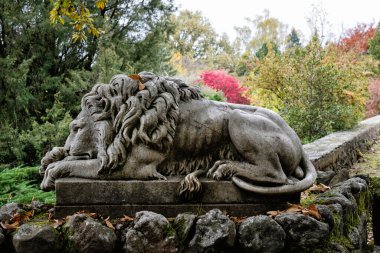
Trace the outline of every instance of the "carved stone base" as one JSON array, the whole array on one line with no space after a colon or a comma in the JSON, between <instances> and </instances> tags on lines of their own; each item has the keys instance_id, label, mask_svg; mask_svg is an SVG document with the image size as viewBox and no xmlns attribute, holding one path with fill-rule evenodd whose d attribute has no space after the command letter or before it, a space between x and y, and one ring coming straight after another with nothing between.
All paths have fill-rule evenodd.
<instances>
[{"instance_id":1,"label":"carved stone base","mask_svg":"<svg viewBox=\"0 0 380 253\"><path fill-rule=\"evenodd\" d=\"M164 215L168 217L173 217L182 212L191 212L198 213L216 208L226 212L230 215L237 216L250 216L259 214L263 214L271 210L280 210L286 208L287 203L299 203L300 198L300 194L295 194L279 196L266 196L254 194L239 189L230 181L215 181L207 179L201 179L203 192L196 200L186 202L178 198L178 189L181 178L173 177L165 181L139 181L135 180L127 181L110 181L69 178L60 179L56 181L56 197L55 216L58 217L69 215L81 210L85 210L91 212L96 212L104 216L121 217L124 215L134 216L136 212L144 210L156 212Z\"/></svg>"}]
</instances>

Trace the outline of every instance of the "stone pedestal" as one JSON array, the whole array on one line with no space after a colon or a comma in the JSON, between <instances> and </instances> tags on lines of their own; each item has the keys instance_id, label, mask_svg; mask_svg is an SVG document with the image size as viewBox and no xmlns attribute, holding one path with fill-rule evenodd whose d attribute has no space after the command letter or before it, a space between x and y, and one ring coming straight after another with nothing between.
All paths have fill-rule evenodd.
<instances>
[{"instance_id":1,"label":"stone pedestal","mask_svg":"<svg viewBox=\"0 0 380 253\"><path fill-rule=\"evenodd\" d=\"M242 190L237 187L230 181L215 181L207 179L201 179L203 192L200 197L195 200L185 202L177 196L181 178L173 177L165 181L139 181L135 180L127 181L114 181L94 180L74 178L64 178L56 181L56 197L55 216L58 217L69 215L81 210L98 213L104 216L121 217L124 215L134 216L136 212L144 210L156 212L168 217L175 217L178 213L187 212L199 213L216 208L225 211L230 215L237 216L250 216L259 214L263 214L271 210L278 210L286 208L287 203L299 203L300 199L300 193L296 194L277 196L267 196L254 194Z\"/></svg>"}]
</instances>

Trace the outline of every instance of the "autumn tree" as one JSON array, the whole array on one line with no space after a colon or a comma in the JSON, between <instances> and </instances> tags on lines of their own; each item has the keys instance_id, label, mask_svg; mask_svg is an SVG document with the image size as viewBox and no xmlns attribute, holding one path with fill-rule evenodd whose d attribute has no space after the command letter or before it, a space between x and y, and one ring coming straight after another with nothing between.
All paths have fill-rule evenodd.
<instances>
[{"instance_id":1,"label":"autumn tree","mask_svg":"<svg viewBox=\"0 0 380 253\"><path fill-rule=\"evenodd\" d=\"M246 88L241 87L237 79L232 76L221 70L214 70L212 71L204 71L200 76L201 82L206 85L218 91L222 91L228 102L232 103L245 104L249 104L249 99L243 95L246 91Z\"/></svg>"},{"instance_id":2,"label":"autumn tree","mask_svg":"<svg viewBox=\"0 0 380 253\"><path fill-rule=\"evenodd\" d=\"M364 54L368 52L369 46L369 40L370 40L374 37L376 29L370 24L366 24L362 23L363 24L357 24L357 26L351 29L348 29L345 33L344 37L340 39L339 44L340 48L344 51L347 52L351 50L359 54Z\"/></svg>"},{"instance_id":3,"label":"autumn tree","mask_svg":"<svg viewBox=\"0 0 380 253\"><path fill-rule=\"evenodd\" d=\"M314 37L304 48L300 47L287 50L282 54L275 54L272 49L263 60L258 62L255 70L251 72L249 80L246 84L251 86L251 96L256 100L262 100L262 105L279 112L296 131L304 141L310 141L323 136L331 132L352 127L363 116L366 93L367 79L365 75L367 67L365 63L357 60L356 56L348 53L342 55L336 46L322 47L318 38Z\"/></svg>"}]
</instances>

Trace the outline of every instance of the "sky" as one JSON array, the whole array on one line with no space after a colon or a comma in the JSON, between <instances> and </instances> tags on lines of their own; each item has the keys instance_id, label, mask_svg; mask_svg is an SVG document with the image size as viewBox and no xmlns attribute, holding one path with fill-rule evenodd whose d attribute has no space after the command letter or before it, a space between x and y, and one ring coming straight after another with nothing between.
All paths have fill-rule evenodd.
<instances>
[{"instance_id":1,"label":"sky","mask_svg":"<svg viewBox=\"0 0 380 253\"><path fill-rule=\"evenodd\" d=\"M380 20L380 0L232 0L228 1L224 0L175 0L175 4L179 5L179 10L186 9L194 11L199 10L211 23L218 34L227 33L232 41L236 36L233 26L242 26L247 24L244 18L248 17L252 19L259 15L263 15L263 10L268 9L271 17L275 17L280 21L288 26L289 33L292 26L302 33L307 41L310 36L311 30L307 22L307 17L309 17L314 5L322 9L326 12L326 18L329 24L329 31L335 35L332 39L336 39L348 28L353 28L359 23L374 23L376 26Z\"/></svg>"}]
</instances>

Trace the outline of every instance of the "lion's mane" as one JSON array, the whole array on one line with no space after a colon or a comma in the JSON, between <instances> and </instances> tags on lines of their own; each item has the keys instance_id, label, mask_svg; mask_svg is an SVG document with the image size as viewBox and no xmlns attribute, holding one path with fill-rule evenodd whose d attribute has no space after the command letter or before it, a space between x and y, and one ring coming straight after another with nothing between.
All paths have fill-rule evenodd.
<instances>
[{"instance_id":1,"label":"lion's mane","mask_svg":"<svg viewBox=\"0 0 380 253\"><path fill-rule=\"evenodd\" d=\"M88 93L82 98L82 111L87 111L93 118L96 123L98 134L98 152L97 156L101 163L99 173L110 173L114 170L123 166L126 160L128 153L133 145L141 143L161 152L168 152L173 144L179 111L178 105L180 101L187 101L193 99L200 99L201 95L195 87L191 87L185 84L182 80L171 78L160 77L148 72L139 73L141 80L134 80L125 75L118 75L114 76L109 84L98 84Z\"/></svg>"}]
</instances>

